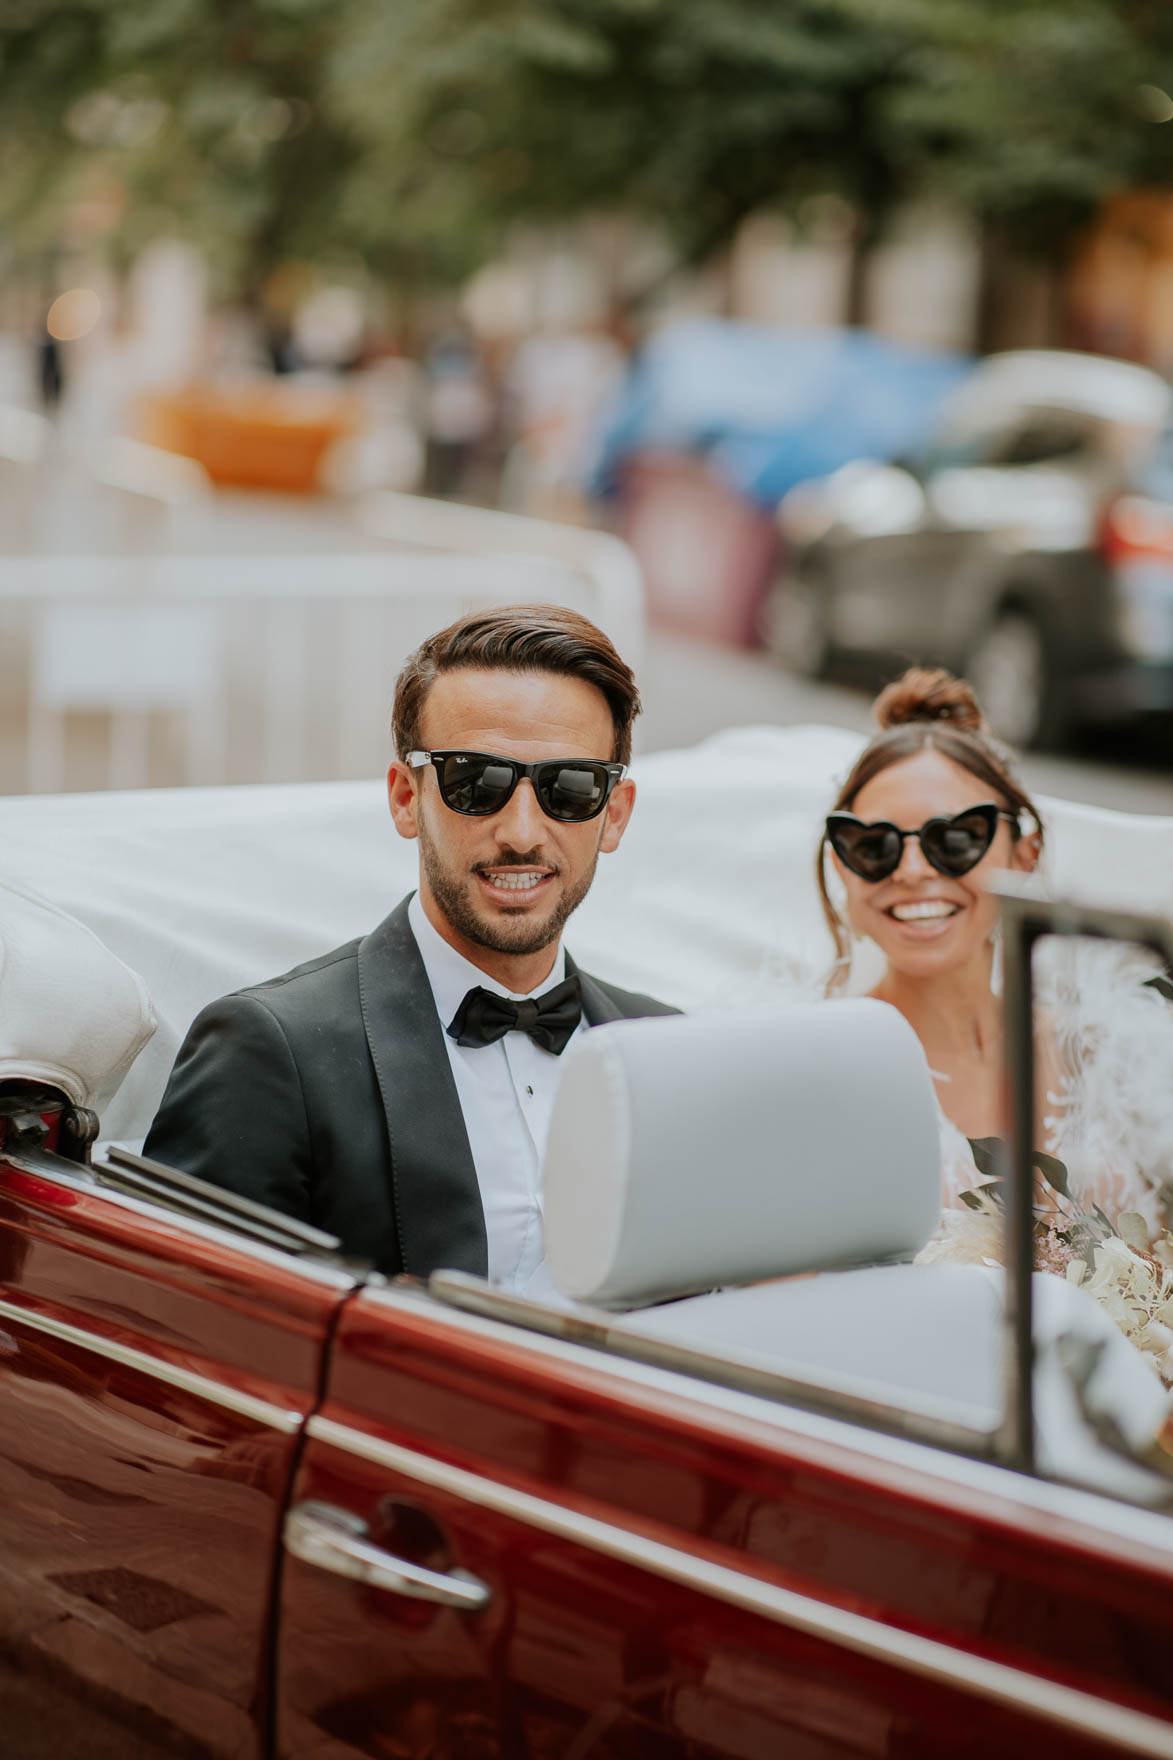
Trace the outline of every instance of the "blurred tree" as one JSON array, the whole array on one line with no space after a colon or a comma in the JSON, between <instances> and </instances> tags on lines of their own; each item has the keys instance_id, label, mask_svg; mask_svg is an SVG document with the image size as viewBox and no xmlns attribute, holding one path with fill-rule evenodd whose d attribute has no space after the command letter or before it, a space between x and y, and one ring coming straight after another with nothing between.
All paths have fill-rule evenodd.
<instances>
[{"instance_id":1,"label":"blurred tree","mask_svg":"<svg viewBox=\"0 0 1173 1760\"><path fill-rule=\"evenodd\" d=\"M225 289L255 292L275 263L292 256L316 256L340 242L333 220L338 194L358 159L361 147L330 121L322 104L323 66L335 40L335 7L323 0L72 0L0 0L0 222L11 235L34 236L68 213L84 233L95 198L115 250L129 256L154 232L177 230L205 247Z\"/></svg>"},{"instance_id":2,"label":"blurred tree","mask_svg":"<svg viewBox=\"0 0 1173 1760\"><path fill-rule=\"evenodd\" d=\"M401 225L405 214L455 216L465 204L474 239L492 222L620 206L642 212L670 230L687 260L703 260L730 240L747 213L781 203L801 218L809 197L838 191L857 211L859 264L894 209L909 198L937 193L1040 248L1059 245L1105 195L1137 179L1169 174L1173 128L1159 142L1139 89L1173 84L1173 10L1162 0L723 0L431 0L415 7L353 0L334 55L331 103L367 146L348 194L372 232Z\"/></svg>"},{"instance_id":3,"label":"blurred tree","mask_svg":"<svg viewBox=\"0 0 1173 1760\"><path fill-rule=\"evenodd\" d=\"M207 244L226 281L255 291L277 261L350 249L386 275L454 278L485 258L512 223L624 208L667 228L686 260L704 260L729 242L747 213L782 204L802 218L810 197L837 191L857 211L860 264L893 210L910 197L939 194L1038 248L1057 249L1104 196L1131 183L1169 178L1173 127L1159 125L1161 93L1173 90L1173 8L1162 0L525 0L101 0L0 0L0 223L32 234L82 190L107 192L125 250L166 222Z\"/></svg>"}]
</instances>

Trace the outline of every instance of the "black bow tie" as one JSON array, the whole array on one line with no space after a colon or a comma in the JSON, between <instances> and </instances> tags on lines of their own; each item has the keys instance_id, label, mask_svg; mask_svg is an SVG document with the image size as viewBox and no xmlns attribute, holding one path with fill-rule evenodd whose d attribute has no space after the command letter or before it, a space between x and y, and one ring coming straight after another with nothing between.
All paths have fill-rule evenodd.
<instances>
[{"instance_id":1,"label":"black bow tie","mask_svg":"<svg viewBox=\"0 0 1173 1760\"><path fill-rule=\"evenodd\" d=\"M516 1001L476 986L467 993L446 1032L461 1046L480 1047L496 1042L512 1030L524 1031L540 1047L555 1055L562 1053L579 1023L582 1011L579 977L575 974L535 999Z\"/></svg>"}]
</instances>

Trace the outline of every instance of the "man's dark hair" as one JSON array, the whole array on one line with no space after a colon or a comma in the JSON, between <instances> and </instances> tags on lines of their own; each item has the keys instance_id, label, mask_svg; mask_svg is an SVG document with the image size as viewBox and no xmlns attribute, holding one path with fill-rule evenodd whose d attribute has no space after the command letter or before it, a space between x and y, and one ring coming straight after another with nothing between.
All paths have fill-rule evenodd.
<instances>
[{"instance_id":1,"label":"man's dark hair","mask_svg":"<svg viewBox=\"0 0 1173 1760\"><path fill-rule=\"evenodd\" d=\"M609 705L614 729L613 759L626 764L630 761L632 725L641 705L633 674L607 637L585 617L567 608L544 604L528 604L475 612L428 638L407 660L396 682L392 719L394 746L400 760L422 744L419 729L424 703L432 685L441 674L461 669L540 672L578 678L600 690Z\"/></svg>"}]
</instances>

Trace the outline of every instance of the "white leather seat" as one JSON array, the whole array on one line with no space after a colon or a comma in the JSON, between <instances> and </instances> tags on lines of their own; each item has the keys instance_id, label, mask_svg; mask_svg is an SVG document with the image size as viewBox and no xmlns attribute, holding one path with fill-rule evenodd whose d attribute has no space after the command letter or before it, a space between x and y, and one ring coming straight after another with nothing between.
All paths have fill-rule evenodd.
<instances>
[{"instance_id":1,"label":"white leather seat","mask_svg":"<svg viewBox=\"0 0 1173 1760\"><path fill-rule=\"evenodd\" d=\"M817 1268L912 1256L931 1234L939 1213L938 1131L930 1078L917 1036L895 1010L873 1000L729 1014L620 1022L583 1036L569 1054L551 1124L543 1181L547 1262L557 1287L569 1297L609 1307L630 1307L693 1291Z\"/></svg>"},{"instance_id":2,"label":"white leather seat","mask_svg":"<svg viewBox=\"0 0 1173 1760\"><path fill-rule=\"evenodd\" d=\"M1005 1350L1003 1273L983 1267L947 1264L882 1266L724 1290L623 1316L615 1330L684 1345L732 1362L832 1388L901 1410L923 1413L991 1433L1001 1417ZM1097 1426L1116 1432L1140 1454L1153 1444L1169 1414L1169 1398L1156 1377L1091 1295L1055 1276L1039 1273L1033 1279L1034 1300L1036 1453L1042 1472L1142 1501L1156 1490L1152 1477L1096 1440ZM1085 1413L1068 1369L1086 1362Z\"/></svg>"},{"instance_id":3,"label":"white leather seat","mask_svg":"<svg viewBox=\"0 0 1173 1760\"><path fill-rule=\"evenodd\" d=\"M618 1310L611 1331L675 1344L722 1360L993 1433L1003 1412L1005 1275L979 1266L891 1263L914 1254L936 1224L939 1202L936 1119L920 1044L896 1011L874 1002L843 1002L771 1015L644 1020L600 1027L574 1045L556 1104L544 1171L547 1260L555 1283L568 1298ZM1169 1399L1155 1375L1091 1296L1052 1275L1034 1277L1037 1450L1044 1472L1127 1496L1151 1497L1159 1481L1099 1441L1097 1431L1115 1431L1141 1453L1153 1443L1169 1412ZM1072 1371L1082 1373L1084 1410Z\"/></svg>"},{"instance_id":4,"label":"white leather seat","mask_svg":"<svg viewBox=\"0 0 1173 1760\"><path fill-rule=\"evenodd\" d=\"M999 1419L1002 1370L1000 1277L974 1266L889 1264L722 1290L623 1316L622 1330L693 1345L723 1358L849 1390L900 1408L922 1408L981 1429L992 1429Z\"/></svg>"}]
</instances>

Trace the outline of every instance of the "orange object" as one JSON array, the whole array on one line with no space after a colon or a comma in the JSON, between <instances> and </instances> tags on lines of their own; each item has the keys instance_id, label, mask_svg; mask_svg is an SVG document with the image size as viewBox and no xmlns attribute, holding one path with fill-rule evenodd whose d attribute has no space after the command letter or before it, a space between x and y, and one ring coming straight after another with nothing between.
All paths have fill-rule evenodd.
<instances>
[{"instance_id":1,"label":"orange object","mask_svg":"<svg viewBox=\"0 0 1173 1760\"><path fill-rule=\"evenodd\" d=\"M140 402L140 431L148 443L199 461L215 484L253 487L306 494L319 492L321 465L328 447L360 426L360 409L353 397L335 390L278 383L251 382L225 387L194 385L175 393L151 395Z\"/></svg>"}]
</instances>

